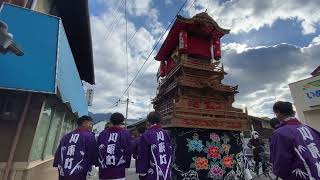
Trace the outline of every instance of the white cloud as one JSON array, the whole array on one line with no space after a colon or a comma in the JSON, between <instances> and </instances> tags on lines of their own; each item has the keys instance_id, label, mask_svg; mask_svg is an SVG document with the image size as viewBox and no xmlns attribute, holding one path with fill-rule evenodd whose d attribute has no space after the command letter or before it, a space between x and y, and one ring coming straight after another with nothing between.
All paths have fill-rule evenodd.
<instances>
[{"instance_id":1,"label":"white cloud","mask_svg":"<svg viewBox=\"0 0 320 180\"><path fill-rule=\"evenodd\" d=\"M236 50L237 53L241 53L247 50L247 48L248 48L246 44L232 43L228 43L230 44L223 44L222 49L223 50Z\"/></svg>"},{"instance_id":2,"label":"white cloud","mask_svg":"<svg viewBox=\"0 0 320 180\"><path fill-rule=\"evenodd\" d=\"M320 35L316 36L318 37L313 38L313 41L312 39L311 45L320 45Z\"/></svg>"},{"instance_id":3,"label":"white cloud","mask_svg":"<svg viewBox=\"0 0 320 180\"><path fill-rule=\"evenodd\" d=\"M228 74L224 81L226 84L239 85L239 94L236 95L236 101L235 106L240 106L244 104L247 106L251 115L262 116L271 116L272 108L273 103L278 100L283 100L292 101L288 84L305 78L310 76L311 71L319 64L318 59L320 52L320 45L310 45L307 47L299 47L288 44L282 44L273 46L257 47L246 48L240 53L238 52L238 45L233 44L224 46L227 47L223 54L222 61L225 65Z\"/></svg>"},{"instance_id":4,"label":"white cloud","mask_svg":"<svg viewBox=\"0 0 320 180\"><path fill-rule=\"evenodd\" d=\"M264 26L271 26L276 20L281 19L296 19L302 22L301 26L303 27L302 33L307 34L314 33L316 29L316 25L320 22L320 13L317 12L320 7L320 0L307 0L303 1L299 0L289 0L285 1L281 0L270 0L266 1L260 0L239 0L227 1L221 4L217 1L209 1L210 3L208 7L208 1L204 0L196 1L196 5L188 10L189 15L193 15L197 13L201 12L208 8L208 12L222 27L231 29L231 33L248 32L253 29L257 30Z\"/></svg>"},{"instance_id":5,"label":"white cloud","mask_svg":"<svg viewBox=\"0 0 320 180\"><path fill-rule=\"evenodd\" d=\"M118 19L113 32L107 37L107 30L114 20L113 15L116 8L107 7L105 11L97 16L91 16L91 29L92 33L93 49L96 78L93 106L89 110L96 113L105 113L118 111L125 114L125 104L121 103L118 106L110 108L120 97L126 88L126 55L125 51L126 47L125 38L126 36L124 12L120 12ZM130 3L135 4L132 8L132 13L138 16L142 16L150 21L154 22L153 26L143 26L138 28L132 21L128 21L128 40L134 33L135 35L128 45L129 81L130 82L152 49L159 35L156 31L162 28L161 24L158 20L158 12L150 6L150 1L130 1ZM143 69L144 74L137 79L130 89L130 93L131 101L136 102L130 105L130 111L129 118L137 118L146 114L150 108L150 97L155 97L156 79L156 73L157 63L152 63L148 69ZM155 51L147 63L154 61ZM107 3L116 7L116 3L101 1L101 3ZM150 11L154 13L152 15L145 13ZM142 3L146 5L137 5L137 3ZM126 96L121 99L125 100Z\"/></svg>"},{"instance_id":6,"label":"white cloud","mask_svg":"<svg viewBox=\"0 0 320 180\"><path fill-rule=\"evenodd\" d=\"M168 5L174 3L170 0L165 0L165 5Z\"/></svg>"},{"instance_id":7,"label":"white cloud","mask_svg":"<svg viewBox=\"0 0 320 180\"><path fill-rule=\"evenodd\" d=\"M128 9L129 13L133 15L140 16L147 15L151 9L151 0L129 0L131 1L127 1Z\"/></svg>"},{"instance_id":8,"label":"white cloud","mask_svg":"<svg viewBox=\"0 0 320 180\"><path fill-rule=\"evenodd\" d=\"M287 84L307 76L318 65L317 61L320 56L320 36L317 36L308 47L299 47L287 44L282 44L273 46L249 47L244 43L234 43L224 44L222 61L228 74L225 80L226 84L239 84L239 93L236 97L235 106L248 105L250 114L260 116L270 115L272 105L276 99L290 100L290 94ZM109 109L108 107L118 99L126 87L125 23L124 14L121 13L115 29L106 41L106 28L103 24L110 25L113 20L113 14L119 1L98 0L106 5L106 11L100 15L91 17L91 26L93 42L94 58L97 85L95 87L94 106L89 109L94 112L125 112L125 104ZM304 33L310 33L319 20L318 13L309 14L316 5L315 1L309 1L299 8L299 2L289 1L286 6L275 0L271 1L253 1L235 0L220 4L216 1L211 1L209 12L223 27L230 28L235 32L248 31L252 29L258 29L265 25L271 25L278 18L284 19L295 18L302 22ZM143 0L147 4L135 6L134 2L129 1L130 15L142 17L145 22L140 28L130 20L128 24L128 37L136 32L135 36L130 43L128 51L130 81L140 67L163 31L163 25L159 20L160 12L155 8L150 0ZM130 104L130 111L129 118L137 118L145 115L151 109L150 98L155 96L157 85L155 74L160 63L152 60L156 53L155 51L146 64L149 68L143 69L144 75L138 78L130 90L130 96L134 104ZM189 10L193 14L206 6L207 0L199 1Z\"/></svg>"}]
</instances>

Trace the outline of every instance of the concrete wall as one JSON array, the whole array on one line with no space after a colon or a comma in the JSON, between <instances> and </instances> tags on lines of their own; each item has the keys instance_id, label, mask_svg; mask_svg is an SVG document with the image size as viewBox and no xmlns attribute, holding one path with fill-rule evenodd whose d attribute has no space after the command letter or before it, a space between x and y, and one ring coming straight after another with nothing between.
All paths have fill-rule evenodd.
<instances>
[{"instance_id":1,"label":"concrete wall","mask_svg":"<svg viewBox=\"0 0 320 180\"><path fill-rule=\"evenodd\" d=\"M38 94L34 94L32 98L32 100L28 110L26 122L24 123L18 143L14 158L14 162L27 162L29 157L30 152L36 129L41 111L42 105L45 99L46 98L42 95Z\"/></svg>"},{"instance_id":2,"label":"concrete wall","mask_svg":"<svg viewBox=\"0 0 320 180\"><path fill-rule=\"evenodd\" d=\"M31 103L28 109L26 118L21 133L17 146L14 157L14 162L27 162L28 160L31 147L35 131L38 121L41 110L42 105L44 98L41 94L34 94L32 97ZM2 124L0 127L0 140L1 144L0 153L0 162L7 162L9 154L12 144L14 136L16 133L18 122L24 106L26 92L9 92L12 94L16 94L16 96L20 98L16 105L15 103L15 108L21 112L15 117L8 117L0 116L0 123ZM4 93L4 91L0 89L0 93Z\"/></svg>"},{"instance_id":3,"label":"concrete wall","mask_svg":"<svg viewBox=\"0 0 320 180\"><path fill-rule=\"evenodd\" d=\"M29 164L21 162L13 164L13 167L8 180L57 180L58 178L58 173L57 169L52 167L53 159L52 158L48 159L44 162L43 161L35 162ZM1 178L3 174L3 170L5 166L5 163L0 163L0 176Z\"/></svg>"},{"instance_id":4,"label":"concrete wall","mask_svg":"<svg viewBox=\"0 0 320 180\"><path fill-rule=\"evenodd\" d=\"M61 103L60 100L53 96L36 93L33 92L31 102L28 109L26 118L20 136L14 156L12 167L9 176L9 180L58 180L57 169L52 167L53 159L53 155L44 156L45 158L30 162L31 151L37 128L39 121L40 115L43 110L45 100L50 100L61 109L68 112L68 121L72 122L72 124L68 124L72 130L75 126L75 123L73 115L67 108L65 104ZM16 96L20 101L14 103L15 109L20 109L21 112L17 118L0 117L0 136L1 145L0 152L0 180L1 180L5 169L9 154L20 116L22 112L26 98L27 92L2 90L0 88L0 102L4 96ZM1 112L3 103L0 103L0 115L5 113ZM55 137L59 136L59 134L55 134ZM66 130L70 131L71 129Z\"/></svg>"},{"instance_id":5,"label":"concrete wall","mask_svg":"<svg viewBox=\"0 0 320 180\"><path fill-rule=\"evenodd\" d=\"M15 92L4 90L0 90L0 102L1 100L0 106L2 105L4 107L0 107L0 123L1 124L0 129L0 140L1 144L0 153L0 162L4 162L7 161L14 136L16 132L16 128L18 124L19 119L22 112L23 106L25 102L26 98L26 94L21 92Z\"/></svg>"},{"instance_id":6,"label":"concrete wall","mask_svg":"<svg viewBox=\"0 0 320 180\"><path fill-rule=\"evenodd\" d=\"M318 110L312 110L304 112L304 115L307 120L309 125L314 128L318 130L319 132L320 130L320 109L316 109Z\"/></svg>"}]
</instances>

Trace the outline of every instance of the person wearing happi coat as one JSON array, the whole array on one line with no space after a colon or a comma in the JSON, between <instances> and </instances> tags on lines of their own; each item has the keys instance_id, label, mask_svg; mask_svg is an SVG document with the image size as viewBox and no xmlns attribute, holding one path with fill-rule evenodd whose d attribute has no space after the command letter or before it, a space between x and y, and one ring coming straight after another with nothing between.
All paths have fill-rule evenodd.
<instances>
[{"instance_id":1,"label":"person wearing happi coat","mask_svg":"<svg viewBox=\"0 0 320 180\"><path fill-rule=\"evenodd\" d=\"M133 158L136 159L137 159L138 153L138 148L140 147L141 143L141 138L142 134L146 131L146 127L142 126L141 126L137 128L138 133L133 142ZM139 179L143 179L145 177L143 177L139 175ZM137 161L135 161L135 164L137 168Z\"/></svg>"},{"instance_id":2,"label":"person wearing happi coat","mask_svg":"<svg viewBox=\"0 0 320 180\"><path fill-rule=\"evenodd\" d=\"M99 178L103 180L125 180L125 169L130 167L132 150L132 143L131 136L128 130L127 130L121 126L124 120L124 116L120 113L113 113L110 118L111 125L100 133L98 140L99 158L98 156L99 166Z\"/></svg>"},{"instance_id":3,"label":"person wearing happi coat","mask_svg":"<svg viewBox=\"0 0 320 180\"><path fill-rule=\"evenodd\" d=\"M59 180L85 180L87 176L87 173L91 171L93 165L97 165L97 157L98 151L94 133L91 132L92 128L92 118L89 116L81 116L77 121L78 127L74 130L68 133L61 138L60 143L56 151L54 159L53 166L58 168L59 174Z\"/></svg>"},{"instance_id":4,"label":"person wearing happi coat","mask_svg":"<svg viewBox=\"0 0 320 180\"><path fill-rule=\"evenodd\" d=\"M266 165L264 158L264 145L265 145L261 138L259 138L259 135L257 131L253 131L252 133L252 137L249 141L248 143L248 147L253 149L253 158L255 162L255 166L254 169L256 174L259 175L260 163L262 164L262 168L263 172L265 172L267 168Z\"/></svg>"},{"instance_id":5,"label":"person wearing happi coat","mask_svg":"<svg viewBox=\"0 0 320 180\"><path fill-rule=\"evenodd\" d=\"M276 176L281 178L285 180L320 180L320 133L307 125L303 124L294 116L295 114L292 104L289 102L278 101L273 105L273 110L277 118L281 123L273 133L271 139L270 151L271 155L270 160L273 166L273 172Z\"/></svg>"},{"instance_id":6,"label":"person wearing happi coat","mask_svg":"<svg viewBox=\"0 0 320 180\"><path fill-rule=\"evenodd\" d=\"M150 125L149 129L141 136L141 140L138 149L137 157L136 162L136 171L139 175L139 179L152 180L172 180L171 174L172 170L172 145L169 134L163 129L161 127L160 123L161 119L161 115L157 112L152 112L147 115L147 120Z\"/></svg>"},{"instance_id":7,"label":"person wearing happi coat","mask_svg":"<svg viewBox=\"0 0 320 180\"><path fill-rule=\"evenodd\" d=\"M133 144L133 158L136 159L137 157L138 149L141 141L141 137L144 132L146 131L146 127L142 126L141 126L137 128L138 133L136 138L134 139Z\"/></svg>"}]
</instances>

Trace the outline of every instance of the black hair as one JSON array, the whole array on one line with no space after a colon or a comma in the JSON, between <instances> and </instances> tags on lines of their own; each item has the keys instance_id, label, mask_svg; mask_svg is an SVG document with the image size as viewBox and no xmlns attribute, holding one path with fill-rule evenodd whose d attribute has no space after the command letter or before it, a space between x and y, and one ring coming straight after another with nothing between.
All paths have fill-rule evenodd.
<instances>
[{"instance_id":1,"label":"black hair","mask_svg":"<svg viewBox=\"0 0 320 180\"><path fill-rule=\"evenodd\" d=\"M277 127L280 123L280 121L276 118L272 118L269 123L270 123L270 126L274 129L278 128Z\"/></svg>"},{"instance_id":2,"label":"black hair","mask_svg":"<svg viewBox=\"0 0 320 180\"><path fill-rule=\"evenodd\" d=\"M144 126L139 126L137 129L137 131L141 134L142 134L146 131L146 127Z\"/></svg>"},{"instance_id":3,"label":"black hair","mask_svg":"<svg viewBox=\"0 0 320 180\"><path fill-rule=\"evenodd\" d=\"M161 114L157 112L153 111L154 112L150 112L147 117L147 121L151 124L153 124L160 123L161 119Z\"/></svg>"},{"instance_id":4,"label":"black hair","mask_svg":"<svg viewBox=\"0 0 320 180\"><path fill-rule=\"evenodd\" d=\"M286 116L293 116L295 113L293 109L292 103L289 102L279 101L277 102L273 105L273 110L275 113L279 113Z\"/></svg>"},{"instance_id":5,"label":"black hair","mask_svg":"<svg viewBox=\"0 0 320 180\"><path fill-rule=\"evenodd\" d=\"M79 118L78 117L77 124L79 126L81 126L84 121L91 121L92 123L93 119L89 116L86 115L82 116Z\"/></svg>"},{"instance_id":6,"label":"black hair","mask_svg":"<svg viewBox=\"0 0 320 180\"><path fill-rule=\"evenodd\" d=\"M112 125L121 125L125 119L123 115L121 113L117 112L115 113L113 113L110 118L110 123L111 121Z\"/></svg>"}]
</instances>

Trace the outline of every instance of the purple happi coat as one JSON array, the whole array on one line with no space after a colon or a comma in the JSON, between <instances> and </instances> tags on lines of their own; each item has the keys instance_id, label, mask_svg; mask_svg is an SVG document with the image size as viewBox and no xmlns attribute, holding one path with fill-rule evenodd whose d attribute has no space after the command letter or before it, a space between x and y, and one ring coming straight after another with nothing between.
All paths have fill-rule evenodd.
<instances>
[{"instance_id":1,"label":"purple happi coat","mask_svg":"<svg viewBox=\"0 0 320 180\"><path fill-rule=\"evenodd\" d=\"M97 145L95 138L94 133L91 132L83 128L79 128L63 136L58 147L56 151L54 160L53 165L54 167L58 167L59 175L59 179L72 180L81 180L86 178L88 171L91 171L92 165L97 165L97 156L98 152Z\"/></svg>"},{"instance_id":2,"label":"purple happi coat","mask_svg":"<svg viewBox=\"0 0 320 180\"><path fill-rule=\"evenodd\" d=\"M130 132L120 127L112 127L108 128L101 132L98 138L99 158L99 179L110 179L125 178L125 168L130 168L131 157L132 145Z\"/></svg>"},{"instance_id":3,"label":"purple happi coat","mask_svg":"<svg viewBox=\"0 0 320 180\"><path fill-rule=\"evenodd\" d=\"M170 138L167 132L162 129L160 125L154 125L149 128L141 137L140 143L138 146L137 160L136 167L136 172L140 174L147 174L146 177L147 180L171 180L171 172L172 166L171 168L172 158L172 146Z\"/></svg>"},{"instance_id":4,"label":"purple happi coat","mask_svg":"<svg viewBox=\"0 0 320 180\"><path fill-rule=\"evenodd\" d=\"M133 142L133 149L132 147L133 151L132 152L134 160L135 159L137 159L138 148L140 144L141 140L141 134L140 136L136 138Z\"/></svg>"},{"instance_id":5,"label":"purple happi coat","mask_svg":"<svg viewBox=\"0 0 320 180\"><path fill-rule=\"evenodd\" d=\"M281 123L280 127L276 130L274 132L272 136L270 148L271 156L270 158L273 165L273 170L274 174L281 178L285 180L320 180L320 133L310 127L306 125L301 124L297 119L292 117Z\"/></svg>"}]
</instances>

